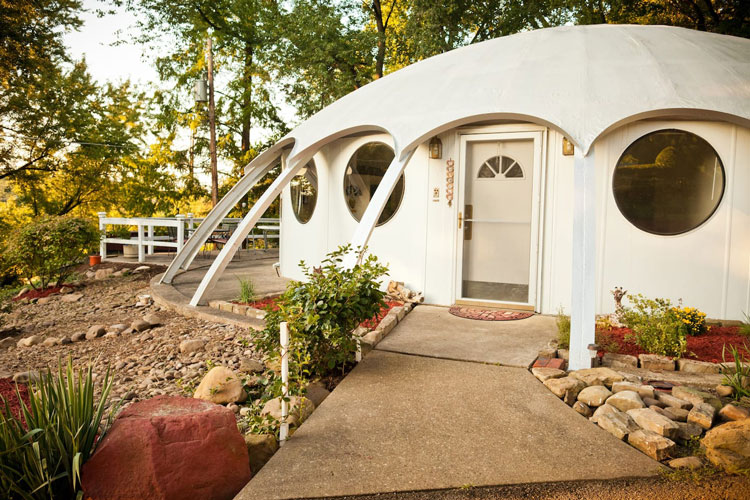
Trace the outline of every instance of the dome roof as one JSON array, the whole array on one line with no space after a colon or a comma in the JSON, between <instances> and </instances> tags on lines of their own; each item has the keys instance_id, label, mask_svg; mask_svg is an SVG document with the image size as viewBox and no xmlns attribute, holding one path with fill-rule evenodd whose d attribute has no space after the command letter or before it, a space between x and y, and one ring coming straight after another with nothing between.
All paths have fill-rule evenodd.
<instances>
[{"instance_id":1,"label":"dome roof","mask_svg":"<svg viewBox=\"0 0 750 500\"><path fill-rule=\"evenodd\" d=\"M280 141L272 150L294 143L290 158L310 155L332 139L360 131L381 130L392 135L400 156L438 132L466 123L494 119L520 119L546 125L559 130L586 153L598 136L615 127L637 119L660 116L718 119L750 126L750 40L675 27L623 25L594 25L543 29L499 38L461 48L424 60L379 79L338 100L302 123Z\"/></svg>"}]
</instances>

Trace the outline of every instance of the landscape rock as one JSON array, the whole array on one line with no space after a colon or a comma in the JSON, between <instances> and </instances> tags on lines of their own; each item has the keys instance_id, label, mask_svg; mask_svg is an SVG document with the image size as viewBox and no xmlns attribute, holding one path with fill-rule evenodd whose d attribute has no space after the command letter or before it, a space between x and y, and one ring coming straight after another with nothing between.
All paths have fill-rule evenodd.
<instances>
[{"instance_id":1,"label":"landscape rock","mask_svg":"<svg viewBox=\"0 0 750 500\"><path fill-rule=\"evenodd\" d=\"M322 402L327 398L330 393L322 382L313 382L307 386L305 396L313 402L315 408L319 407Z\"/></svg>"},{"instance_id":2,"label":"landscape rock","mask_svg":"<svg viewBox=\"0 0 750 500\"><path fill-rule=\"evenodd\" d=\"M559 378L552 378L545 381L544 385L558 397L564 400L568 404L572 406L581 390L586 387L585 383L578 379L570 376Z\"/></svg>"},{"instance_id":3,"label":"landscape rock","mask_svg":"<svg viewBox=\"0 0 750 500\"><path fill-rule=\"evenodd\" d=\"M619 411L616 413L608 413L600 416L596 419L596 423L603 429L619 439L623 440L631 433L639 430L640 429L636 422L627 414Z\"/></svg>"},{"instance_id":4,"label":"landscape rock","mask_svg":"<svg viewBox=\"0 0 750 500\"><path fill-rule=\"evenodd\" d=\"M620 410L606 403L601 406L597 408L594 412L593 416L591 418L592 421L596 422L599 417L607 414L616 413L620 413Z\"/></svg>"},{"instance_id":5,"label":"landscape rock","mask_svg":"<svg viewBox=\"0 0 750 500\"><path fill-rule=\"evenodd\" d=\"M94 279L96 280L100 280L108 278L108 277L114 273L114 269L110 268L105 268L107 269L98 269L95 273Z\"/></svg>"},{"instance_id":6,"label":"landscape rock","mask_svg":"<svg viewBox=\"0 0 750 500\"><path fill-rule=\"evenodd\" d=\"M150 270L150 267L145 265L141 265L143 266L139 266L134 269L133 270L134 273L137 273Z\"/></svg>"},{"instance_id":7,"label":"landscape rock","mask_svg":"<svg viewBox=\"0 0 750 500\"><path fill-rule=\"evenodd\" d=\"M84 465L82 471L82 483L84 498L94 500L124 500L139 499L162 500L185 498L197 498L209 500L226 500L234 497L251 477L247 446L237 427L234 414L226 408L203 401L190 398L158 396L129 406L118 417L92 457Z\"/></svg>"},{"instance_id":8,"label":"landscape rock","mask_svg":"<svg viewBox=\"0 0 750 500\"><path fill-rule=\"evenodd\" d=\"M60 300L63 302L70 303L76 302L80 300L83 296L83 294L79 293L70 293L70 294L62 296Z\"/></svg>"},{"instance_id":9,"label":"landscape rock","mask_svg":"<svg viewBox=\"0 0 750 500\"><path fill-rule=\"evenodd\" d=\"M182 341L179 345L179 351L184 354L188 354L202 350L206 344L205 340L199 339L191 339Z\"/></svg>"},{"instance_id":10,"label":"landscape rock","mask_svg":"<svg viewBox=\"0 0 750 500\"><path fill-rule=\"evenodd\" d=\"M701 436L703 432L703 428L697 425L692 423L682 422L675 422L678 426L677 439L687 442L697 437Z\"/></svg>"},{"instance_id":11,"label":"landscape rock","mask_svg":"<svg viewBox=\"0 0 750 500\"><path fill-rule=\"evenodd\" d=\"M653 354L640 354L639 357L641 368L651 371L675 371L675 361L667 357Z\"/></svg>"},{"instance_id":12,"label":"landscape rock","mask_svg":"<svg viewBox=\"0 0 750 500\"><path fill-rule=\"evenodd\" d=\"M635 356L622 354L608 353L604 353L602 360L602 365L606 367L617 368L636 368L638 365L638 360Z\"/></svg>"},{"instance_id":13,"label":"landscape rock","mask_svg":"<svg viewBox=\"0 0 750 500\"><path fill-rule=\"evenodd\" d=\"M260 373L265 371L265 367L263 363L257 360L250 358L242 358L240 362L240 366L239 371L245 373Z\"/></svg>"},{"instance_id":14,"label":"landscape rock","mask_svg":"<svg viewBox=\"0 0 750 500\"><path fill-rule=\"evenodd\" d=\"M607 399L607 403L621 411L626 412L629 410L644 408L645 405L636 391L622 391L612 395L612 396Z\"/></svg>"},{"instance_id":15,"label":"landscape rock","mask_svg":"<svg viewBox=\"0 0 750 500\"><path fill-rule=\"evenodd\" d=\"M593 413L592 409L584 403L580 401L576 401L573 405L573 410L583 416L587 418L591 417Z\"/></svg>"},{"instance_id":16,"label":"landscape rock","mask_svg":"<svg viewBox=\"0 0 750 500\"><path fill-rule=\"evenodd\" d=\"M750 468L750 418L722 424L707 432L701 443L706 448L706 456L710 462L731 472Z\"/></svg>"},{"instance_id":17,"label":"landscape rock","mask_svg":"<svg viewBox=\"0 0 750 500\"><path fill-rule=\"evenodd\" d=\"M151 323L148 322L144 320L139 319L134 321L133 321L130 326L134 331L141 332L145 331L151 328L152 327Z\"/></svg>"},{"instance_id":18,"label":"landscape rock","mask_svg":"<svg viewBox=\"0 0 750 500\"><path fill-rule=\"evenodd\" d=\"M638 393L641 398L655 398L654 387L650 385L639 384L627 381L622 381L620 382L615 382L612 386L612 392L615 393L625 391L634 391Z\"/></svg>"},{"instance_id":19,"label":"landscape rock","mask_svg":"<svg viewBox=\"0 0 750 500\"><path fill-rule=\"evenodd\" d=\"M16 345L16 340L11 337L7 337L0 340L0 349L7 349L12 347Z\"/></svg>"},{"instance_id":20,"label":"landscape rock","mask_svg":"<svg viewBox=\"0 0 750 500\"><path fill-rule=\"evenodd\" d=\"M50 337L45 339L42 343L43 346L49 347L57 345L60 343L60 339L52 337Z\"/></svg>"},{"instance_id":21,"label":"landscape rock","mask_svg":"<svg viewBox=\"0 0 750 500\"><path fill-rule=\"evenodd\" d=\"M74 290L70 287L66 286L62 286L59 291L60 294L63 295L71 294L73 291Z\"/></svg>"},{"instance_id":22,"label":"landscape rock","mask_svg":"<svg viewBox=\"0 0 750 500\"><path fill-rule=\"evenodd\" d=\"M725 420L734 421L750 418L750 409L743 407L737 406L731 403L726 405L719 411L719 415Z\"/></svg>"},{"instance_id":23,"label":"landscape rock","mask_svg":"<svg viewBox=\"0 0 750 500\"><path fill-rule=\"evenodd\" d=\"M232 370L223 366L216 366L211 369L203 378L194 393L192 397L219 404L224 404L244 401L247 396L241 382Z\"/></svg>"},{"instance_id":24,"label":"landscape rock","mask_svg":"<svg viewBox=\"0 0 750 500\"><path fill-rule=\"evenodd\" d=\"M675 397L689 402L696 406L700 403L707 403L714 407L717 411L721 409L723 405L719 399L709 393L700 390L692 387L681 386L677 386L672 389L672 395Z\"/></svg>"},{"instance_id":25,"label":"landscape rock","mask_svg":"<svg viewBox=\"0 0 750 500\"><path fill-rule=\"evenodd\" d=\"M657 395L658 400L667 406L689 410L693 405L692 403L683 399L662 392L658 392Z\"/></svg>"},{"instance_id":26,"label":"landscape rock","mask_svg":"<svg viewBox=\"0 0 750 500\"><path fill-rule=\"evenodd\" d=\"M704 429L710 429L713 423L714 418L716 414L716 409L711 405L707 403L700 403L692 407L689 413L687 419L688 422L698 425Z\"/></svg>"},{"instance_id":27,"label":"landscape rock","mask_svg":"<svg viewBox=\"0 0 750 500\"><path fill-rule=\"evenodd\" d=\"M597 407L603 405L612 394L612 392L604 386L598 385L585 387L577 396L578 401L585 403L588 407Z\"/></svg>"},{"instance_id":28,"label":"landscape rock","mask_svg":"<svg viewBox=\"0 0 750 500\"><path fill-rule=\"evenodd\" d=\"M714 374L718 374L720 370L720 364L681 358L677 360L678 370L687 373Z\"/></svg>"},{"instance_id":29,"label":"landscape rock","mask_svg":"<svg viewBox=\"0 0 750 500\"><path fill-rule=\"evenodd\" d=\"M671 439L677 437L679 432L679 427L675 422L651 409L646 408L628 410L627 414L632 417L635 422L642 428L649 431Z\"/></svg>"},{"instance_id":30,"label":"landscape rock","mask_svg":"<svg viewBox=\"0 0 750 500\"><path fill-rule=\"evenodd\" d=\"M143 318L143 320L151 325L152 327L161 325L163 322L162 318L159 315L152 313L148 314L146 314Z\"/></svg>"},{"instance_id":31,"label":"landscape rock","mask_svg":"<svg viewBox=\"0 0 750 500\"><path fill-rule=\"evenodd\" d=\"M39 344L43 342L43 338L38 335L33 335L22 339L17 342L17 347L30 347Z\"/></svg>"},{"instance_id":32,"label":"landscape rock","mask_svg":"<svg viewBox=\"0 0 750 500\"><path fill-rule=\"evenodd\" d=\"M676 422L686 422L690 411L683 409L670 407L666 407L668 408L663 409L663 414L672 420Z\"/></svg>"},{"instance_id":33,"label":"landscape rock","mask_svg":"<svg viewBox=\"0 0 750 500\"><path fill-rule=\"evenodd\" d=\"M613 384L624 380L624 376L608 367L599 367L587 369L577 370L569 373L571 376L583 382L588 386L601 385L611 388Z\"/></svg>"},{"instance_id":34,"label":"landscape rock","mask_svg":"<svg viewBox=\"0 0 750 500\"><path fill-rule=\"evenodd\" d=\"M72 341L69 336L68 338L66 335L66 337L62 337L60 340L60 344L63 345L67 345L72 344Z\"/></svg>"},{"instance_id":35,"label":"landscape rock","mask_svg":"<svg viewBox=\"0 0 750 500\"><path fill-rule=\"evenodd\" d=\"M719 397L728 397L732 396L734 392L734 388L730 386L722 385L718 385L715 389Z\"/></svg>"},{"instance_id":36,"label":"landscape rock","mask_svg":"<svg viewBox=\"0 0 750 500\"><path fill-rule=\"evenodd\" d=\"M248 453L250 469L255 475L261 469L279 448L275 435L269 434L246 434L244 438Z\"/></svg>"},{"instance_id":37,"label":"landscape rock","mask_svg":"<svg viewBox=\"0 0 750 500\"><path fill-rule=\"evenodd\" d=\"M106 332L106 327L103 325L92 325L86 333L85 338L88 340L94 339L103 336Z\"/></svg>"},{"instance_id":38,"label":"landscape rock","mask_svg":"<svg viewBox=\"0 0 750 500\"><path fill-rule=\"evenodd\" d=\"M33 381L35 382L40 380L40 373L37 371L26 371L20 372L14 374L12 378L14 382L21 384L28 384Z\"/></svg>"},{"instance_id":39,"label":"landscape rock","mask_svg":"<svg viewBox=\"0 0 750 500\"><path fill-rule=\"evenodd\" d=\"M676 444L670 439L653 432L646 430L639 430L628 434L628 443L637 449L641 451L655 460L660 461L669 457L675 450Z\"/></svg>"},{"instance_id":40,"label":"landscape rock","mask_svg":"<svg viewBox=\"0 0 750 500\"><path fill-rule=\"evenodd\" d=\"M676 469L697 469L703 467L703 461L699 457L693 456L671 459L668 463L669 467Z\"/></svg>"},{"instance_id":41,"label":"landscape rock","mask_svg":"<svg viewBox=\"0 0 750 500\"><path fill-rule=\"evenodd\" d=\"M117 323L119 324L114 324L110 326L109 325L108 331L117 332L117 333L121 333L128 329L128 325L121 323Z\"/></svg>"},{"instance_id":42,"label":"landscape rock","mask_svg":"<svg viewBox=\"0 0 750 500\"><path fill-rule=\"evenodd\" d=\"M287 421L291 427L295 427L301 424L311 415L315 408L311 400L305 397L290 396L289 399L289 412ZM281 408L281 396L267 401L261 411L261 415L269 415L274 419L280 421L282 417Z\"/></svg>"},{"instance_id":43,"label":"landscape rock","mask_svg":"<svg viewBox=\"0 0 750 500\"><path fill-rule=\"evenodd\" d=\"M86 340L86 333L82 332L77 332L70 337L72 342L78 342Z\"/></svg>"},{"instance_id":44,"label":"landscape rock","mask_svg":"<svg viewBox=\"0 0 750 500\"><path fill-rule=\"evenodd\" d=\"M656 399L649 397L642 397L642 399L644 403L647 407L656 407L663 408L667 407L667 405L657 399Z\"/></svg>"},{"instance_id":45,"label":"landscape rock","mask_svg":"<svg viewBox=\"0 0 750 500\"><path fill-rule=\"evenodd\" d=\"M542 382L544 382L551 378L561 378L567 375L565 371L560 369L545 367L532 367L531 371L534 376Z\"/></svg>"}]
</instances>

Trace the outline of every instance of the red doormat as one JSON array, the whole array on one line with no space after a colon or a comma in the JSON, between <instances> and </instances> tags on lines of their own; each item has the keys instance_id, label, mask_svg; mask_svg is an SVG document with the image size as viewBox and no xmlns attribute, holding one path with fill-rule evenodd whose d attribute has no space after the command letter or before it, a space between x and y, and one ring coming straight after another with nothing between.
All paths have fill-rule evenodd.
<instances>
[{"instance_id":1,"label":"red doormat","mask_svg":"<svg viewBox=\"0 0 750 500\"><path fill-rule=\"evenodd\" d=\"M450 314L459 317L467 319L489 321L504 321L525 319L534 315L534 312L525 312L501 310L480 309L463 306L454 306L449 309Z\"/></svg>"}]
</instances>

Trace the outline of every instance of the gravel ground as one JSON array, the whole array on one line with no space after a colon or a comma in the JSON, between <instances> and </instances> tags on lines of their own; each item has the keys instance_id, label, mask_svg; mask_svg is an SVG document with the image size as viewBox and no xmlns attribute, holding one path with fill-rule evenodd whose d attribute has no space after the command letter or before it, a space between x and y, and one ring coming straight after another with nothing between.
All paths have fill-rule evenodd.
<instances>
[{"instance_id":1,"label":"gravel ground","mask_svg":"<svg viewBox=\"0 0 750 500\"><path fill-rule=\"evenodd\" d=\"M610 480L612 481L589 481L569 483L547 483L432 491L381 494L350 497L341 497L336 500L493 500L497 499L512 500L528 499L565 500L593 499L600 500L702 500L714 499L731 500L747 500L750 496L750 478L746 476L729 476L721 474L695 481L691 480L678 480L663 478Z\"/></svg>"},{"instance_id":2,"label":"gravel ground","mask_svg":"<svg viewBox=\"0 0 750 500\"><path fill-rule=\"evenodd\" d=\"M148 271L121 277L111 277L101 280L85 280L73 292L84 295L76 302L65 302L62 295L55 295L43 304L15 304L12 311L1 318L0 339L11 337L15 341L9 349L0 349L0 377L11 377L14 373L57 366L58 361L71 357L76 367L94 363L94 372L98 377L104 374L108 365L113 369L115 382L112 393L115 398L121 397L130 402L162 394L173 395L187 395L183 389L195 386L212 363L238 370L243 359L254 358L254 352L248 348L247 332L241 328L182 317L153 305L142 307L136 306L139 295L149 293L149 279L164 269L154 266ZM129 324L152 312L159 316L161 325L145 331L110 335L65 345L18 347L14 343L23 338L39 334L43 339L69 337L80 332L86 332L90 326L99 324L110 330L113 324ZM183 354L178 350L180 342L187 339L202 339L206 341L205 346L196 352ZM117 265L117 269L128 266Z\"/></svg>"}]
</instances>

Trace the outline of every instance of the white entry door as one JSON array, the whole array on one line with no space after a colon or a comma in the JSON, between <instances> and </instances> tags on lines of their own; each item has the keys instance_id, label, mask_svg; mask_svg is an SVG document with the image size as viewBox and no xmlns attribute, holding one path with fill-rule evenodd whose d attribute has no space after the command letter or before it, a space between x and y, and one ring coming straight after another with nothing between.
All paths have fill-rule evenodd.
<instances>
[{"instance_id":1,"label":"white entry door","mask_svg":"<svg viewBox=\"0 0 750 500\"><path fill-rule=\"evenodd\" d=\"M536 306L536 288L539 215L539 182L541 158L541 132L464 135L461 140L462 161L461 196L459 224L459 268L457 287L459 299Z\"/></svg>"}]
</instances>

